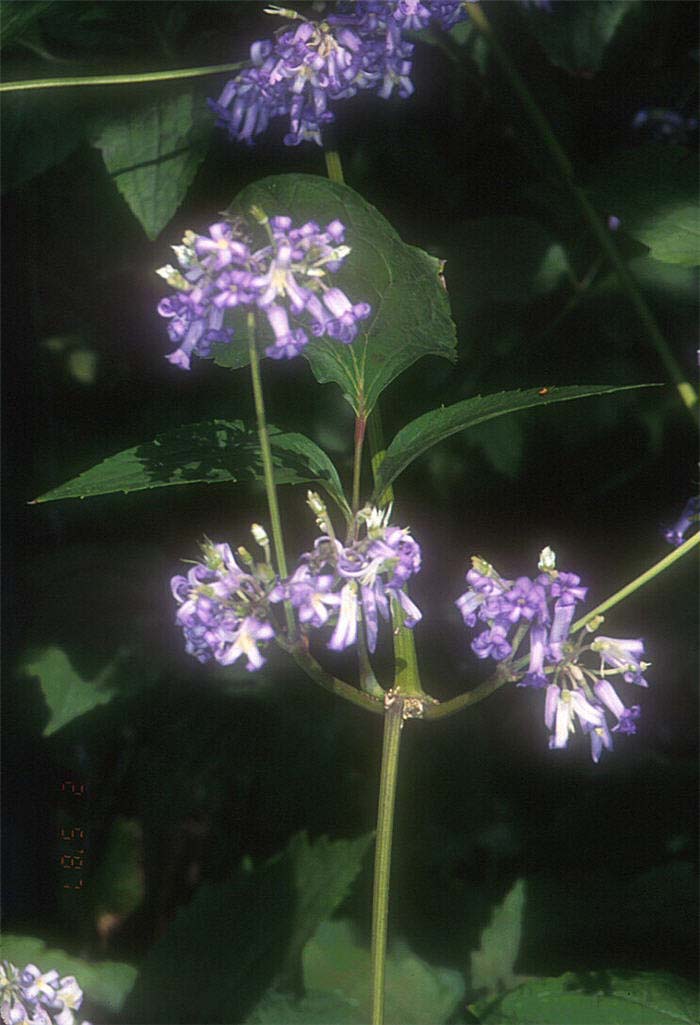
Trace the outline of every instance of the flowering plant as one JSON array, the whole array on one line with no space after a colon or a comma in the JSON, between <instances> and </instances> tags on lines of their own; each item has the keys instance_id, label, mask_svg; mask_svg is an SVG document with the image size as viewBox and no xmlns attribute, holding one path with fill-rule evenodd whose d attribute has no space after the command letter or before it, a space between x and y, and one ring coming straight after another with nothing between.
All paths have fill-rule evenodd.
<instances>
[{"instance_id":1,"label":"flowering plant","mask_svg":"<svg viewBox=\"0 0 700 1025\"><path fill-rule=\"evenodd\" d=\"M20 323L50 324L48 294L66 292L78 323L96 319L94 335L48 335L36 351L66 361L60 403L37 394L17 422L43 432L43 409L63 411L45 479L55 481L65 442L91 434L121 450L36 498L27 513L57 544L55 567L38 541L41 586L86 648L73 664L40 600L18 603L53 643L27 646L16 678L38 677L49 715L42 738L61 778L55 818L58 848L47 883L17 886L43 910L10 914L53 935L52 914L69 923L68 955L31 936L10 934L0 981L2 1022L74 1025L83 990L103 1021L455 1022L623 1017L623 1001L683 1021L689 938L677 913L664 933L669 962L656 959L661 917L648 894L666 879L674 909L687 897L691 813L661 814L683 803L678 754L690 716L672 717L687 597L661 590L700 540L685 431L699 404L688 374L692 270L700 261L684 225L697 185L686 150L698 126L680 90L646 94L629 68L645 65L656 19L679 67L682 5L665 15L634 3L478 2L471 0L364 0L254 9L253 5L92 5L12 5L9 44L42 55L73 31L100 34L133 13L133 52L152 17L160 66L169 55L221 51L239 62L123 75L9 81L3 92L143 85L149 101L116 108L104 93L84 132L150 240L137 252L127 219L107 270L94 236L111 237L108 217L75 210L51 239L80 239L69 260L49 242L40 260L62 272L37 275L34 265L11 294L26 297ZM79 191L70 172L52 204L25 210L19 264ZM374 845L370 949L336 910L363 920L363 886L345 901ZM66 512L55 500L102 496L104 516ZM601 118L610 81L624 82L616 128ZM32 119L17 109L21 139L52 120L50 101ZM585 950L559 980L550 968L580 939ZM97 638L110 646L110 663L90 676ZM655 847L630 822L658 818ZM584 945L586 915L608 946ZM24 801L10 849L29 831ZM532 942L537 917L558 927ZM643 956L632 944L651 921ZM119 494L150 490L150 504ZM560 877L575 856L576 882ZM585 973L610 963L604 981Z\"/></svg>"}]
</instances>

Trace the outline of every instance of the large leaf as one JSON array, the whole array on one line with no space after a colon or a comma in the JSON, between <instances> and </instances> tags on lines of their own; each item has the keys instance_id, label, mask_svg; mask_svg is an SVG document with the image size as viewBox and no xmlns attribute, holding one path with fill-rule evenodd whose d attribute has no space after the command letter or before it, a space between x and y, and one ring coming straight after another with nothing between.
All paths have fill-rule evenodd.
<instances>
[{"instance_id":1,"label":"large leaf","mask_svg":"<svg viewBox=\"0 0 700 1025\"><path fill-rule=\"evenodd\" d=\"M205 144L201 132L195 130L195 117L200 104L199 94L191 88L177 94L158 98L131 112L118 115L102 129L94 144L101 150L107 169L127 203L142 225L149 238L154 240L174 215L192 181L205 153Z\"/></svg>"},{"instance_id":2,"label":"large leaf","mask_svg":"<svg viewBox=\"0 0 700 1025\"><path fill-rule=\"evenodd\" d=\"M63 650L50 646L27 659L20 667L21 674L38 678L51 716L43 731L43 736L49 736L76 718L90 711L97 706L109 702L115 693L108 685L113 678L115 666L110 662L93 680L85 680L72 666Z\"/></svg>"},{"instance_id":3,"label":"large leaf","mask_svg":"<svg viewBox=\"0 0 700 1025\"><path fill-rule=\"evenodd\" d=\"M507 994L495 1003L487 1006L477 1005L474 1009L483 1025L578 1025L696 1025L698 1018L697 994L686 981L665 973L600 971L596 972L567 973L557 978L533 979Z\"/></svg>"},{"instance_id":4,"label":"large leaf","mask_svg":"<svg viewBox=\"0 0 700 1025\"><path fill-rule=\"evenodd\" d=\"M638 0L577 0L577 2L556 4L556 13L531 11L528 20L528 25L553 63L573 73L591 73L600 70L607 47L629 9L638 5Z\"/></svg>"},{"instance_id":5,"label":"large leaf","mask_svg":"<svg viewBox=\"0 0 700 1025\"><path fill-rule=\"evenodd\" d=\"M201 885L188 905L181 908L165 934L148 953L126 1010L129 1021L160 1023L198 1022L202 1025L241 1020L296 950L300 952L307 938L314 933L322 920L343 900L359 870L372 837L368 834L353 840L330 841L323 837L310 843L304 833L293 838L285 852L256 869L244 866L232 881ZM187 985L181 983L186 971Z\"/></svg>"},{"instance_id":6,"label":"large leaf","mask_svg":"<svg viewBox=\"0 0 700 1025\"><path fill-rule=\"evenodd\" d=\"M158 435L154 441L133 447L108 458L79 476L37 498L36 503L68 498L83 498L120 491L127 492L167 486L201 482L212 483L247 481L263 478L257 432L240 421L228 421L216 419L173 429ZM315 443L300 433L285 432L269 427L276 482L280 484L319 483L347 512L347 504L335 466Z\"/></svg>"},{"instance_id":7,"label":"large leaf","mask_svg":"<svg viewBox=\"0 0 700 1025\"><path fill-rule=\"evenodd\" d=\"M372 314L351 346L326 338L311 341L304 352L318 381L338 383L356 412L369 413L387 385L422 356L431 354L455 359L456 338L446 293L439 280L439 261L418 248L406 245L381 214L349 187L310 175L295 174L269 177L246 188L233 202L230 211L249 217L252 204L260 206L268 215L289 214L298 225L310 219L324 225L337 217L346 226L346 241L352 252L335 278L353 302L368 301L372 307ZM233 365L220 348L214 358L222 365Z\"/></svg>"},{"instance_id":8,"label":"large leaf","mask_svg":"<svg viewBox=\"0 0 700 1025\"><path fill-rule=\"evenodd\" d=\"M603 213L613 213L620 218L624 231L649 247L652 257L663 262L693 266L700 264L700 210L698 204L698 176L697 161L684 148L650 143L645 146L619 152L599 166L590 180L591 197Z\"/></svg>"},{"instance_id":9,"label":"large leaf","mask_svg":"<svg viewBox=\"0 0 700 1025\"><path fill-rule=\"evenodd\" d=\"M519 955L522 931L522 924L525 901L525 884L523 879L518 878L501 903L496 907L489 923L484 929L480 938L480 948L471 953L471 987L475 990L485 989L492 995L511 989L520 981L514 973L514 968Z\"/></svg>"},{"instance_id":10,"label":"large leaf","mask_svg":"<svg viewBox=\"0 0 700 1025\"><path fill-rule=\"evenodd\" d=\"M137 972L136 968L128 964L109 961L90 963L59 950L47 947L44 941L35 937L5 934L2 939L2 957L21 969L28 963L36 964L43 972L56 968L60 975L73 975L90 1003L96 1003L111 1013L120 1012L125 1000L135 981Z\"/></svg>"},{"instance_id":11,"label":"large leaf","mask_svg":"<svg viewBox=\"0 0 700 1025\"><path fill-rule=\"evenodd\" d=\"M484 396L477 396L427 413L410 422L395 437L387 449L386 456L378 472L373 501L378 501L386 489L411 462L434 445L464 428L519 410L580 398L628 390L646 385L593 385L589 386L572 386L510 391Z\"/></svg>"}]
</instances>

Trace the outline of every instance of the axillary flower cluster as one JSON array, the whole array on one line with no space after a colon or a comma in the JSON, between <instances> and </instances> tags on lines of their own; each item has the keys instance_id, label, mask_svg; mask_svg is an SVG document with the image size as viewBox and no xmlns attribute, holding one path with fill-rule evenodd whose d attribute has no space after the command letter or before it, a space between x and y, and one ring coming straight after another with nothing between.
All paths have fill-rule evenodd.
<instances>
[{"instance_id":1,"label":"axillary flower cluster","mask_svg":"<svg viewBox=\"0 0 700 1025\"><path fill-rule=\"evenodd\" d=\"M242 220L221 221L210 226L208 236L187 232L181 245L173 247L180 268L168 265L156 271L177 291L159 302L158 313L168 320L168 335L178 348L166 357L172 364L189 371L193 353L203 358L211 357L215 343L231 343L235 331L225 323L226 312L238 307L263 313L274 335L274 343L264 351L273 359L288 359L298 355L309 342L308 329L314 337L327 336L347 345L356 338L359 322L369 317L372 308L365 302L353 303L339 287L328 283L328 276L338 271L351 250L344 242L345 226L335 219L322 230L314 220L294 228L290 217L276 216L269 219L257 206L250 213L267 232L267 243L254 251L250 234Z\"/></svg>"},{"instance_id":2,"label":"axillary flower cluster","mask_svg":"<svg viewBox=\"0 0 700 1025\"><path fill-rule=\"evenodd\" d=\"M471 628L483 627L470 645L478 658L513 663L525 639L529 637L529 664L519 680L518 686L545 689L544 721L550 733L549 748L565 748L577 724L590 739L592 759L597 763L603 749L613 749L613 733L634 734L640 713L639 705L625 706L610 681L614 677L641 687L648 686L643 674L650 664L643 661L644 645L641 639L617 639L600 635L593 637L604 618L598 616L571 637L570 632L577 604L585 599L587 591L576 574L557 572L554 552L547 547L541 552L537 577L506 580L488 563L475 556L466 578L470 587L456 602L466 625ZM583 663L591 657L600 659L595 669ZM512 664L512 677L518 679L518 664Z\"/></svg>"},{"instance_id":3,"label":"axillary flower cluster","mask_svg":"<svg viewBox=\"0 0 700 1025\"><path fill-rule=\"evenodd\" d=\"M404 37L404 31L425 29L432 21L446 31L466 16L462 0L399 0L395 2L361 1L340 5L340 12L320 21L308 20L295 11L275 5L266 8L266 13L277 15L300 24L278 31L272 38L255 42L250 51L251 65L227 83L218 99L209 101L209 105L232 138L249 143L267 129L271 119L284 116L289 118L289 131L283 138L287 146L310 140L322 146L321 129L336 119L329 102L350 98L361 91L371 91L386 99L396 91L401 98L409 97L414 89L411 78L414 45Z\"/></svg>"},{"instance_id":4,"label":"axillary flower cluster","mask_svg":"<svg viewBox=\"0 0 700 1025\"><path fill-rule=\"evenodd\" d=\"M308 502L323 533L316 540L311 551L302 554L291 577L280 581L271 566L269 541L263 528L255 524L252 529L254 538L263 551L264 559L257 563L244 547L238 548L235 557L228 544L203 543L203 561L195 563L186 576L173 576L170 588L179 607L175 619L184 632L187 652L202 662L214 661L229 666L245 655L248 671L258 670L266 662L260 647L284 633L277 607L287 601L295 609L302 634L331 625L335 626L327 646L339 652L357 642L358 620L363 622L370 652L376 649L379 618L390 621L397 606L401 608L403 624L412 628L422 615L403 589L409 578L421 568L420 548L407 529L388 525L390 510L362 509L355 518L353 539L344 545L336 537L325 506L317 494L310 492Z\"/></svg>"},{"instance_id":5,"label":"axillary flower cluster","mask_svg":"<svg viewBox=\"0 0 700 1025\"><path fill-rule=\"evenodd\" d=\"M83 993L74 976L59 977L59 972L54 969L44 973L34 964L28 964L21 970L7 960L0 963L0 1018L5 1025L73 1025L76 1019L73 1012L81 1008ZM81 1025L90 1025L87 1021Z\"/></svg>"}]
</instances>

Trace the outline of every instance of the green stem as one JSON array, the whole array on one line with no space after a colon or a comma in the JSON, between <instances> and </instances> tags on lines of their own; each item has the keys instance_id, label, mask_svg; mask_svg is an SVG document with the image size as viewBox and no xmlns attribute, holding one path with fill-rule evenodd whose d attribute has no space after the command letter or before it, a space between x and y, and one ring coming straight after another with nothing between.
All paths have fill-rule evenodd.
<instances>
[{"instance_id":1,"label":"green stem","mask_svg":"<svg viewBox=\"0 0 700 1025\"><path fill-rule=\"evenodd\" d=\"M266 420L259 361L256 343L255 315L252 311L247 314L248 337L252 384L260 447L263 464L264 479L271 524L277 568L280 578L286 578L288 574L276 489L270 443ZM294 639L296 631L293 610L289 601L284 601L285 615L289 638Z\"/></svg>"},{"instance_id":2,"label":"green stem","mask_svg":"<svg viewBox=\"0 0 700 1025\"><path fill-rule=\"evenodd\" d=\"M360 505L360 494L362 461L363 445L365 436L366 420L363 415L357 415L355 422L353 472L352 499L352 510L353 516L358 512Z\"/></svg>"},{"instance_id":3,"label":"green stem","mask_svg":"<svg viewBox=\"0 0 700 1025\"><path fill-rule=\"evenodd\" d=\"M327 175L330 181L335 182L340 184L344 184L344 177L340 157L336 149L333 148L329 149L324 147L324 156L326 165Z\"/></svg>"},{"instance_id":4,"label":"green stem","mask_svg":"<svg viewBox=\"0 0 700 1025\"><path fill-rule=\"evenodd\" d=\"M661 560L574 623L571 629L572 633L580 629L597 616L603 613L617 604L676 562L700 543L700 531L698 531L677 548L673 550Z\"/></svg>"},{"instance_id":5,"label":"green stem","mask_svg":"<svg viewBox=\"0 0 700 1025\"><path fill-rule=\"evenodd\" d=\"M619 282L645 329L646 333L695 423L700 422L700 411L697 394L678 364L652 313L620 254L605 223L590 202L584 189L576 184L572 164L505 49L501 45L478 2L466 5L467 12L478 29L490 42L493 52L558 169L565 184L589 225L603 252L617 273Z\"/></svg>"},{"instance_id":6,"label":"green stem","mask_svg":"<svg viewBox=\"0 0 700 1025\"><path fill-rule=\"evenodd\" d=\"M310 653L305 638L294 644L286 643L282 638L276 637L277 643L292 656L299 667L315 682L327 691L375 714L384 715L383 701L378 700L359 690L350 684L334 676L325 670Z\"/></svg>"},{"instance_id":7,"label":"green stem","mask_svg":"<svg viewBox=\"0 0 700 1025\"><path fill-rule=\"evenodd\" d=\"M499 665L495 672L486 680L472 690L440 704L426 704L424 710L422 718L426 720L440 720L455 714L470 706L482 701L513 679L512 670ZM527 658L521 661L527 662Z\"/></svg>"},{"instance_id":8,"label":"green stem","mask_svg":"<svg viewBox=\"0 0 700 1025\"><path fill-rule=\"evenodd\" d=\"M397 774L401 731L403 723L403 697L398 693L387 705L385 713L375 852L371 948L371 1025L384 1025L384 994L391 856Z\"/></svg>"},{"instance_id":9,"label":"green stem","mask_svg":"<svg viewBox=\"0 0 700 1025\"><path fill-rule=\"evenodd\" d=\"M362 691L383 701L385 693L376 678L370 659L367 642L365 622L361 617L357 625L357 650L360 675L360 684Z\"/></svg>"},{"instance_id":10,"label":"green stem","mask_svg":"<svg viewBox=\"0 0 700 1025\"><path fill-rule=\"evenodd\" d=\"M50 88L81 86L122 85L190 78L238 70L248 62L236 62L218 65L165 71L130 74L89 76L65 77L19 81L0 84L0 92L21 91Z\"/></svg>"}]
</instances>

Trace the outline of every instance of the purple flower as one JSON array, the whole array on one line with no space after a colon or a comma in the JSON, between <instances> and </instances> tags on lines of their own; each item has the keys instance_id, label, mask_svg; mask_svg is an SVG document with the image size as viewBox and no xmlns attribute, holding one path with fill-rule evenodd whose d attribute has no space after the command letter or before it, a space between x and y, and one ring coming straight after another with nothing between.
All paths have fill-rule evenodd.
<instances>
[{"instance_id":1,"label":"purple flower","mask_svg":"<svg viewBox=\"0 0 700 1025\"><path fill-rule=\"evenodd\" d=\"M75 1017L73 1012L80 1009L84 994L73 976L59 977L58 971L54 970L42 973L36 965L29 964L19 971L10 961L2 961L0 965L0 1017L8 1025L74 1025Z\"/></svg>"},{"instance_id":2,"label":"purple flower","mask_svg":"<svg viewBox=\"0 0 700 1025\"><path fill-rule=\"evenodd\" d=\"M671 144L682 145L688 143L690 136L698 129L698 120L695 116L687 117L676 110L665 108L642 108L635 114L631 126L634 132L644 139L654 142L666 142Z\"/></svg>"},{"instance_id":3,"label":"purple flower","mask_svg":"<svg viewBox=\"0 0 700 1025\"><path fill-rule=\"evenodd\" d=\"M512 648L507 639L508 625L495 624L491 629L484 631L473 640L471 646L478 658L483 659L491 656L497 661L501 661L509 657L512 653Z\"/></svg>"},{"instance_id":4,"label":"purple flower","mask_svg":"<svg viewBox=\"0 0 700 1025\"><path fill-rule=\"evenodd\" d=\"M644 645L642 639L616 639L599 635L591 644L591 650L600 653L602 664L610 666L621 673L625 682L638 684L638 686L647 687L647 683L642 674L649 664L640 660L640 656L644 653Z\"/></svg>"},{"instance_id":5,"label":"purple flower","mask_svg":"<svg viewBox=\"0 0 700 1025\"><path fill-rule=\"evenodd\" d=\"M505 592L499 601L500 614L511 623L517 623L522 617L529 622L536 618L540 621L545 622L547 615L546 598L544 588L539 584L526 577L519 577L509 590Z\"/></svg>"},{"instance_id":6,"label":"purple flower","mask_svg":"<svg viewBox=\"0 0 700 1025\"><path fill-rule=\"evenodd\" d=\"M700 496L692 496L687 502L677 522L672 526L666 529L664 533L665 540L670 544L676 547L683 543L686 533L691 526L696 525L700 522Z\"/></svg>"},{"instance_id":7,"label":"purple flower","mask_svg":"<svg viewBox=\"0 0 700 1025\"><path fill-rule=\"evenodd\" d=\"M209 235L200 236L188 231L181 245L174 248L181 270L168 265L157 272L177 291L159 302L158 313L168 320L168 336L179 347L165 358L182 369L190 369L192 356L210 357L215 344L232 342L234 330L224 325L226 311L240 306L265 315L276 341L265 350L271 359L294 358L309 343L303 323L290 324L289 318L304 319L315 336L325 335L347 345L357 336L358 322L370 316L371 308L366 302L353 303L339 287L328 284L328 277L338 271L351 250L344 242L344 224L334 219L323 230L313 220L294 228L289 217L277 216L270 219L256 209L255 215L268 229L268 243L254 251L239 222L218 222L210 226Z\"/></svg>"}]
</instances>

